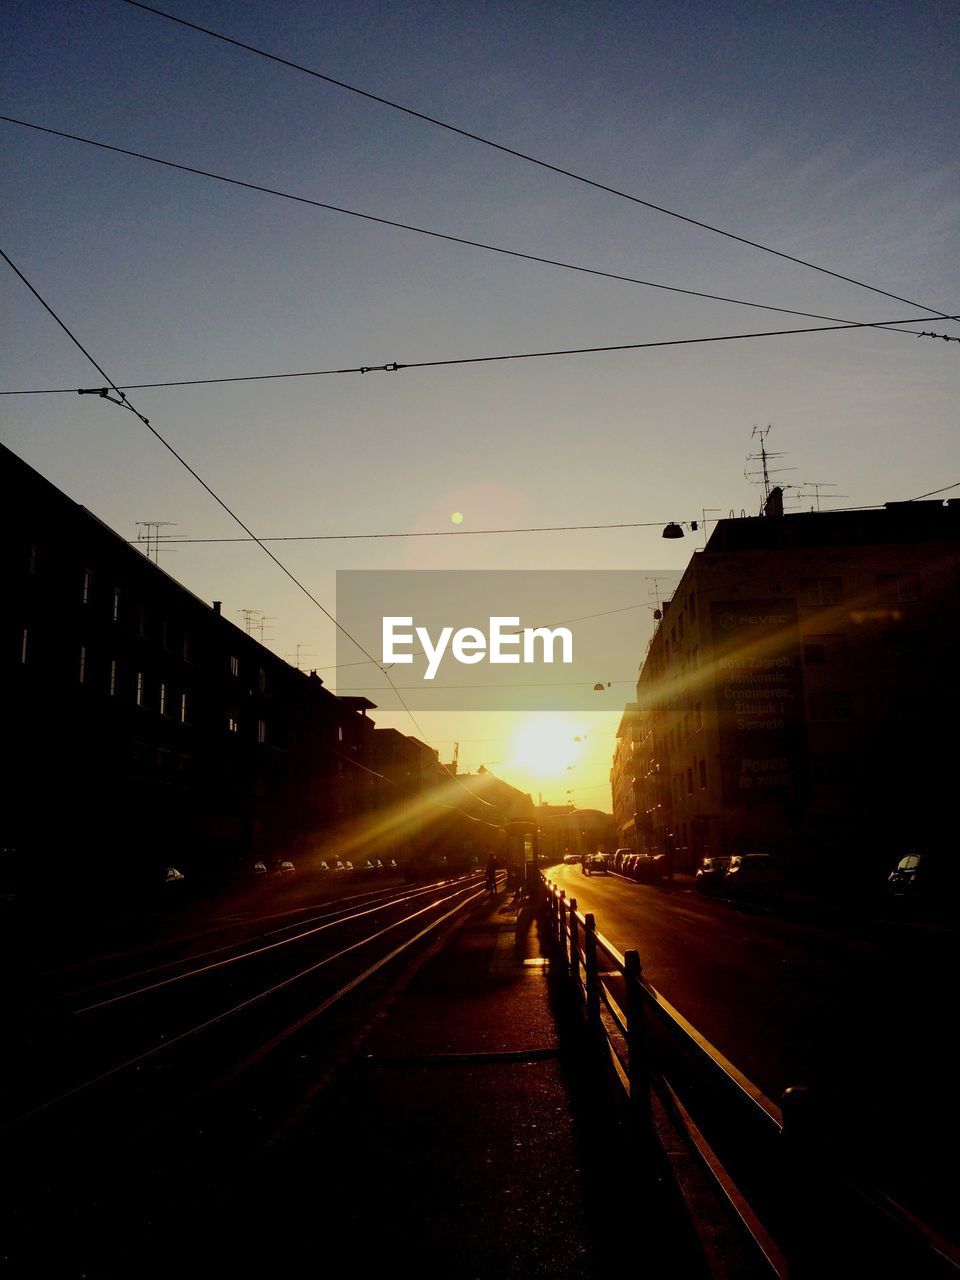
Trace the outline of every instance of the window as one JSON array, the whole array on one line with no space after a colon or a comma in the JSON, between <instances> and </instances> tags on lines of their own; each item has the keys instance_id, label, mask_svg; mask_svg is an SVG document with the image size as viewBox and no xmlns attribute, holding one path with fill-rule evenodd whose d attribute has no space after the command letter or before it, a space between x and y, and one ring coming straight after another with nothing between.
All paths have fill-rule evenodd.
<instances>
[{"instance_id":1,"label":"window","mask_svg":"<svg viewBox=\"0 0 960 1280\"><path fill-rule=\"evenodd\" d=\"M848 692L815 692L810 694L809 703L810 721L823 722L849 721L852 717L852 695Z\"/></svg>"},{"instance_id":2,"label":"window","mask_svg":"<svg viewBox=\"0 0 960 1280\"><path fill-rule=\"evenodd\" d=\"M87 653L86 646L80 646L79 665L79 683L84 685L86 674L86 665Z\"/></svg>"},{"instance_id":3,"label":"window","mask_svg":"<svg viewBox=\"0 0 960 1280\"><path fill-rule=\"evenodd\" d=\"M847 636L842 633L810 635L804 639L804 659L807 664L815 665L832 662L845 661L847 657Z\"/></svg>"},{"instance_id":4,"label":"window","mask_svg":"<svg viewBox=\"0 0 960 1280\"><path fill-rule=\"evenodd\" d=\"M881 654L886 659L894 661L919 660L923 653L923 637L916 633L905 633L893 630L881 632Z\"/></svg>"},{"instance_id":5,"label":"window","mask_svg":"<svg viewBox=\"0 0 960 1280\"><path fill-rule=\"evenodd\" d=\"M25 665L28 660L29 638L29 628L25 626L21 630L20 653L20 661L21 665Z\"/></svg>"},{"instance_id":6,"label":"window","mask_svg":"<svg viewBox=\"0 0 960 1280\"><path fill-rule=\"evenodd\" d=\"M84 568L82 577L81 600L83 604L89 604L92 597L93 579L93 575L92 571Z\"/></svg>"},{"instance_id":7,"label":"window","mask_svg":"<svg viewBox=\"0 0 960 1280\"><path fill-rule=\"evenodd\" d=\"M257 740L259 744L265 744L267 739L266 721L263 719L258 719L257 724Z\"/></svg>"},{"instance_id":8,"label":"window","mask_svg":"<svg viewBox=\"0 0 960 1280\"><path fill-rule=\"evenodd\" d=\"M267 690L267 674L265 668L261 667L258 670L258 688L261 693L265 693Z\"/></svg>"},{"instance_id":9,"label":"window","mask_svg":"<svg viewBox=\"0 0 960 1280\"><path fill-rule=\"evenodd\" d=\"M181 723L185 724L189 723L189 716L190 712L189 701L189 694L185 691L180 694L179 711L179 718Z\"/></svg>"},{"instance_id":10,"label":"window","mask_svg":"<svg viewBox=\"0 0 960 1280\"><path fill-rule=\"evenodd\" d=\"M338 726L337 731L337 738L338 742L343 743L343 730L342 726Z\"/></svg>"},{"instance_id":11,"label":"window","mask_svg":"<svg viewBox=\"0 0 960 1280\"><path fill-rule=\"evenodd\" d=\"M839 577L813 577L799 579L799 604L807 606L831 606L839 604L842 599L842 583Z\"/></svg>"},{"instance_id":12,"label":"window","mask_svg":"<svg viewBox=\"0 0 960 1280\"><path fill-rule=\"evenodd\" d=\"M167 683L162 681L160 684L159 699L159 704L160 714L166 716L170 714L169 705L169 687Z\"/></svg>"},{"instance_id":13,"label":"window","mask_svg":"<svg viewBox=\"0 0 960 1280\"><path fill-rule=\"evenodd\" d=\"M921 590L921 581L919 573L895 573L877 575L877 587L879 600L883 603L895 603L915 601L920 600Z\"/></svg>"},{"instance_id":14,"label":"window","mask_svg":"<svg viewBox=\"0 0 960 1280\"><path fill-rule=\"evenodd\" d=\"M228 659L228 667L230 675L235 677L239 676L239 658L232 654Z\"/></svg>"},{"instance_id":15,"label":"window","mask_svg":"<svg viewBox=\"0 0 960 1280\"><path fill-rule=\"evenodd\" d=\"M114 658L110 663L109 684L109 696L116 696L117 692L117 688L118 666L117 662Z\"/></svg>"},{"instance_id":16,"label":"window","mask_svg":"<svg viewBox=\"0 0 960 1280\"><path fill-rule=\"evenodd\" d=\"M144 707L144 675L141 671L136 673L135 698L135 702L138 707Z\"/></svg>"},{"instance_id":17,"label":"window","mask_svg":"<svg viewBox=\"0 0 960 1280\"><path fill-rule=\"evenodd\" d=\"M113 623L118 623L120 618L120 613L121 593L119 588L114 587L112 595L112 609L111 614Z\"/></svg>"},{"instance_id":18,"label":"window","mask_svg":"<svg viewBox=\"0 0 960 1280\"><path fill-rule=\"evenodd\" d=\"M237 710L231 710L227 716L227 731L234 734L239 734L239 718Z\"/></svg>"},{"instance_id":19,"label":"window","mask_svg":"<svg viewBox=\"0 0 960 1280\"><path fill-rule=\"evenodd\" d=\"M699 783L700 789L706 789L707 785L706 763L704 759L700 759L698 768L699 770Z\"/></svg>"}]
</instances>

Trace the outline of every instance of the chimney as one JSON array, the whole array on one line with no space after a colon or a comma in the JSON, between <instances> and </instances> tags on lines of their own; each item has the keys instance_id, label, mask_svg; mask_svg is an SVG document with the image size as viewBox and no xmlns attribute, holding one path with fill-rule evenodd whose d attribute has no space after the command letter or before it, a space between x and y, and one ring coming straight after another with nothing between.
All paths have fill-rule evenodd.
<instances>
[{"instance_id":1,"label":"chimney","mask_svg":"<svg viewBox=\"0 0 960 1280\"><path fill-rule=\"evenodd\" d=\"M783 517L784 513L783 498L783 489L777 485L771 490L764 507L764 515L767 517Z\"/></svg>"},{"instance_id":2,"label":"chimney","mask_svg":"<svg viewBox=\"0 0 960 1280\"><path fill-rule=\"evenodd\" d=\"M218 600L214 600L212 604L213 611L215 616L221 616L221 610L222 602Z\"/></svg>"}]
</instances>

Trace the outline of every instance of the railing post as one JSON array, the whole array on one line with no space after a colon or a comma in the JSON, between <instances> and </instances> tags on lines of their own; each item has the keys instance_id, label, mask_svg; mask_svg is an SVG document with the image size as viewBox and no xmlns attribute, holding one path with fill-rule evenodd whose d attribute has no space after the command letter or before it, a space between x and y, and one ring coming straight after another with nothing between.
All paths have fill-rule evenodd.
<instances>
[{"instance_id":1,"label":"railing post","mask_svg":"<svg viewBox=\"0 0 960 1280\"><path fill-rule=\"evenodd\" d=\"M560 889L557 899L556 922L556 937L559 949L560 958L559 962L562 973L566 974L569 969L569 962L566 932L566 915L565 890Z\"/></svg>"},{"instance_id":2,"label":"railing post","mask_svg":"<svg viewBox=\"0 0 960 1280\"><path fill-rule=\"evenodd\" d=\"M600 984L597 952L595 915L591 913L585 915L584 948L587 1017L589 1026L597 1029L600 1024Z\"/></svg>"},{"instance_id":3,"label":"railing post","mask_svg":"<svg viewBox=\"0 0 960 1280\"><path fill-rule=\"evenodd\" d=\"M571 979L579 982L579 968L580 964L577 913L577 902L576 898L571 898L569 904L570 967L569 971Z\"/></svg>"},{"instance_id":4,"label":"railing post","mask_svg":"<svg viewBox=\"0 0 960 1280\"><path fill-rule=\"evenodd\" d=\"M642 966L637 950L628 950L624 957L628 1061L628 1076L630 1088L630 1109L636 1123L648 1130L651 1125L650 1088L650 1065L645 1009L645 1002L642 984Z\"/></svg>"}]
</instances>

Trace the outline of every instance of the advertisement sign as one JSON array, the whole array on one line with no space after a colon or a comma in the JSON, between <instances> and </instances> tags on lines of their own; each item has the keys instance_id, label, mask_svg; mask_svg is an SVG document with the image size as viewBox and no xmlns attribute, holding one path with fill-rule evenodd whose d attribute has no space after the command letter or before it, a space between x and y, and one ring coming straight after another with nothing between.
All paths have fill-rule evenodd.
<instances>
[{"instance_id":1,"label":"advertisement sign","mask_svg":"<svg viewBox=\"0 0 960 1280\"><path fill-rule=\"evenodd\" d=\"M803 682L796 605L792 598L717 602L711 606L713 628L723 800L730 805L796 800L799 789L803 738Z\"/></svg>"}]
</instances>

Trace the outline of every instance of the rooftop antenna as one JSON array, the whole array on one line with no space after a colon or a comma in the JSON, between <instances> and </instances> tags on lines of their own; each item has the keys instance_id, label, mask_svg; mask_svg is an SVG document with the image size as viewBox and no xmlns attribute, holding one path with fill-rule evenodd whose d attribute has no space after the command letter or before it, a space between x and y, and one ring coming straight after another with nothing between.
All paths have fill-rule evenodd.
<instances>
[{"instance_id":1,"label":"rooftop antenna","mask_svg":"<svg viewBox=\"0 0 960 1280\"><path fill-rule=\"evenodd\" d=\"M760 452L747 455L746 463L760 462L760 470L748 471L745 464L744 477L751 483L761 483L763 490L763 500L759 506L762 513L769 499L772 486L769 477L790 470L796 470L796 467L782 468L770 468L767 463L771 460L786 456L784 452L768 452L764 443L772 428L772 423L764 427L754 425L750 439L760 438Z\"/></svg>"},{"instance_id":2,"label":"rooftop antenna","mask_svg":"<svg viewBox=\"0 0 960 1280\"><path fill-rule=\"evenodd\" d=\"M645 576L645 580L654 584L652 593L648 590L648 599L651 593L655 601L654 620L659 621L662 617L663 612L659 584L659 577Z\"/></svg>"},{"instance_id":3,"label":"rooftop antenna","mask_svg":"<svg viewBox=\"0 0 960 1280\"><path fill-rule=\"evenodd\" d=\"M138 533L137 541L146 544L146 557L151 560L151 549L154 563L158 565L159 561L159 545L160 537L159 530L163 527L173 526L176 522L164 521L137 521L138 528L145 529L145 533Z\"/></svg>"},{"instance_id":4,"label":"rooftop antenna","mask_svg":"<svg viewBox=\"0 0 960 1280\"><path fill-rule=\"evenodd\" d=\"M820 512L820 489L828 487L836 487L835 482L821 482L803 481L801 487L806 486L813 490L813 495L816 501L816 511ZM847 498L850 495L825 495L826 498L831 499ZM798 495L798 500L803 500L811 495L807 493L800 492ZM815 509L811 506L811 512Z\"/></svg>"},{"instance_id":5,"label":"rooftop antenna","mask_svg":"<svg viewBox=\"0 0 960 1280\"><path fill-rule=\"evenodd\" d=\"M255 628L262 625L260 620L263 616L262 611L249 608L244 608L237 611L242 615L245 632L249 636L251 636Z\"/></svg>"},{"instance_id":6,"label":"rooftop antenna","mask_svg":"<svg viewBox=\"0 0 960 1280\"><path fill-rule=\"evenodd\" d=\"M311 652L310 648L303 644L298 643L296 646L296 652L295 656L296 660L296 668L301 671L300 662L301 654L307 654ZM295 655L287 654L287 658Z\"/></svg>"}]
</instances>

